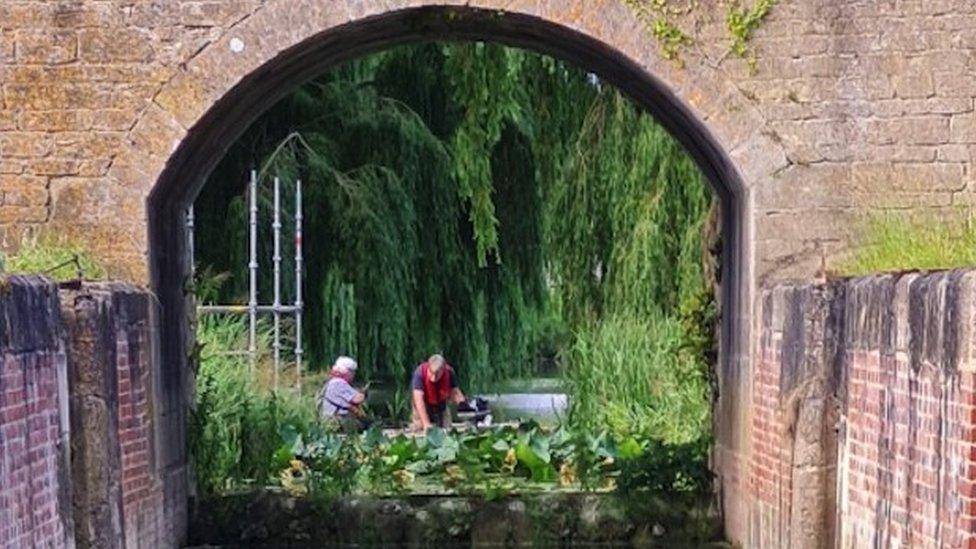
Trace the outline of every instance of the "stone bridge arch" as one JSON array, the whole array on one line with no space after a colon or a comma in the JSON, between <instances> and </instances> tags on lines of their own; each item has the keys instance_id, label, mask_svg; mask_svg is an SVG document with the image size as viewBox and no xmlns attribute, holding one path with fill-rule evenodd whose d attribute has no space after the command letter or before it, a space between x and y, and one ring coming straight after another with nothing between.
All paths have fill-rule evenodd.
<instances>
[{"instance_id":1,"label":"stone bridge arch","mask_svg":"<svg viewBox=\"0 0 976 549\"><path fill-rule=\"evenodd\" d=\"M0 248L16 248L25 234L48 230L81 239L109 264L113 276L152 284L162 306L163 396L154 406L165 431L181 437L190 387L183 287L186 259L180 238L182 210L225 148L258 113L298 82L343 59L400 42L441 37L493 39L554 54L600 74L639 101L685 143L726 202L725 314L715 468L719 474L729 538L745 543L779 539L788 528L776 515L782 500L781 446L770 419L783 419L784 388L773 375L783 354L777 333L760 334L759 316L766 328L785 325L787 314L776 299L759 304L757 291L786 278L811 279L848 251L860 217L869 212L948 214L976 203L976 3L956 1L785 0L778 2L748 44L758 55L755 73L728 50L727 2L704 0L682 27L697 40L681 50L684 67L661 58L655 38L620 0L63 0L55 1L0 1ZM187 461L182 444L161 444L158 468L178 479Z\"/></svg>"},{"instance_id":2,"label":"stone bridge arch","mask_svg":"<svg viewBox=\"0 0 976 549\"><path fill-rule=\"evenodd\" d=\"M148 277L160 301L164 382L191 387L185 361L192 344L187 328L189 309L184 293L188 267L183 232L183 213L226 150L260 114L298 85L343 61L401 43L435 39L486 40L527 48L562 58L597 74L623 91L655 116L690 151L724 205L723 304L715 463L730 525L743 523L739 481L727 482L723 471L736 471L748 448L753 271L751 189L754 182L771 179L787 162L779 143L773 140L762 116L721 69L703 63L690 70L660 57L644 26L621 1L432 1L278 0L261 4L180 65L172 77L153 91L153 97L128 133L109 173L120 187L142 195L148 224ZM171 422L183 422L180 403L165 403Z\"/></svg>"}]
</instances>

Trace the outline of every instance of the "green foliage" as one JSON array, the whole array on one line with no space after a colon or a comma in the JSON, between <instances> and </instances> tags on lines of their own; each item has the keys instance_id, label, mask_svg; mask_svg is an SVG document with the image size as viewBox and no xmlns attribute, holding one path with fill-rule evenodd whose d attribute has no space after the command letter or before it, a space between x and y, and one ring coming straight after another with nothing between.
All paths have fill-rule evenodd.
<instances>
[{"instance_id":1,"label":"green foliage","mask_svg":"<svg viewBox=\"0 0 976 549\"><path fill-rule=\"evenodd\" d=\"M694 163L665 131L617 93L605 91L595 100L576 142L576 151L568 166L565 183L554 189L549 216L552 222L547 235L555 282L566 315L575 326L599 318L606 311L624 311L638 315L677 309L681 295L702 285L700 259L702 225L710 203L709 191Z\"/></svg>"},{"instance_id":2,"label":"green foliage","mask_svg":"<svg viewBox=\"0 0 976 549\"><path fill-rule=\"evenodd\" d=\"M605 92L598 97L586 119L567 170L567 183L553 189L549 229L550 269L563 313L577 333L565 367L573 398L572 420L589 426L608 425L619 435L635 432L673 442L688 442L707 432L709 423L708 356L712 339L712 297L704 282L700 260L702 227L710 204L709 193L696 166L664 131L617 94Z\"/></svg>"},{"instance_id":3,"label":"green foliage","mask_svg":"<svg viewBox=\"0 0 976 549\"><path fill-rule=\"evenodd\" d=\"M485 267L488 253L499 254L498 220L495 214L494 183L492 172L492 154L507 124L521 120L521 103L518 97L519 84L520 54L513 50L477 43L467 47L455 47L446 50L446 70L459 76L451 79L454 103L460 107L462 113L454 134L451 148L454 160L454 170L460 194L470 205L470 220L473 225L479 266Z\"/></svg>"},{"instance_id":4,"label":"green foliage","mask_svg":"<svg viewBox=\"0 0 976 549\"><path fill-rule=\"evenodd\" d=\"M624 0L625 4L644 22L657 40L665 58L682 65L680 54L682 48L693 43L694 39L673 21L676 16L692 14L700 8L699 3L695 1L677 3L670 0ZM737 55L748 60L751 70L756 71L756 60L748 46L752 36L779 0L758 0L750 7L742 6L739 0L732 0L728 5L726 16L726 23L731 42L730 50Z\"/></svg>"},{"instance_id":5,"label":"green foliage","mask_svg":"<svg viewBox=\"0 0 976 549\"><path fill-rule=\"evenodd\" d=\"M190 417L189 448L197 485L205 493L219 492L249 483L265 484L276 471L270 456L284 443L278 427L284 424L306 424L314 418L315 403L288 395L270 393L260 389L248 370L248 362L238 354L232 354L247 346L247 326L245 317L221 316L204 316L199 321L197 329L198 343L202 345L197 382L196 405ZM260 342L261 364L268 365L267 327L262 327Z\"/></svg>"},{"instance_id":6,"label":"green foliage","mask_svg":"<svg viewBox=\"0 0 976 549\"><path fill-rule=\"evenodd\" d=\"M754 54L748 49L748 43L755 31L779 0L756 0L751 8L742 6L736 1L730 2L726 20L728 29L731 36L731 51L740 57L747 59L752 70L756 70L756 60Z\"/></svg>"},{"instance_id":7,"label":"green foliage","mask_svg":"<svg viewBox=\"0 0 976 549\"><path fill-rule=\"evenodd\" d=\"M538 147L530 119L541 125L558 122L561 133L545 132L550 143L565 143L579 123L564 114L578 111L579 99L593 96L585 74L535 55L496 46L473 44L403 48L342 66L299 90L260 119L222 162L196 204L200 263L232 273L222 300L244 302L247 288L246 255L247 212L240 179L254 158L261 159L260 205L268 217L273 175L283 178L283 203L292 204L294 178L305 180L307 303L306 339L313 362L328 364L339 353L355 355L368 376L390 377L402 384L412 366L436 350L450 357L468 388L486 387L499 378L530 373L537 344L557 332L547 311L543 258L543 189L536 177L544 171L551 182L558 179L557 157L549 147ZM261 222L261 294L271 295L269 223ZM572 92L548 102L546 95L570 82ZM295 294L290 277L285 277L284 300ZM286 248L283 272L290 273L293 264ZM282 223L289 228L293 220L286 214ZM535 154L547 154L545 161L536 161Z\"/></svg>"},{"instance_id":8,"label":"green foliage","mask_svg":"<svg viewBox=\"0 0 976 549\"><path fill-rule=\"evenodd\" d=\"M649 28L658 42L664 57L681 65L680 52L682 47L691 44L694 40L672 21L673 16L680 14L683 10L677 10L668 4L668 0L623 0Z\"/></svg>"},{"instance_id":9,"label":"green foliage","mask_svg":"<svg viewBox=\"0 0 976 549\"><path fill-rule=\"evenodd\" d=\"M575 422L593 429L606 426L619 438L635 433L673 443L686 443L696 439L709 430L709 410L707 366L698 352L687 344L686 331L677 319L665 317L636 318L625 316L614 316L603 320L598 326L580 332L571 353L567 377L573 397L571 415Z\"/></svg>"},{"instance_id":10,"label":"green foliage","mask_svg":"<svg viewBox=\"0 0 976 549\"><path fill-rule=\"evenodd\" d=\"M976 264L976 223L971 213L960 211L944 217L920 215L912 217L890 214L878 215L864 220L858 239L858 243L848 259L839 265L838 274L858 276L882 272L895 272L917 270L935 270L968 267Z\"/></svg>"},{"instance_id":11,"label":"green foliage","mask_svg":"<svg viewBox=\"0 0 976 549\"><path fill-rule=\"evenodd\" d=\"M658 41L666 59L680 62L679 52L681 47L691 43L690 37L674 24L666 19L662 18L654 19L651 29L655 37Z\"/></svg>"},{"instance_id":12,"label":"green foliage","mask_svg":"<svg viewBox=\"0 0 976 549\"><path fill-rule=\"evenodd\" d=\"M7 272L22 273L42 273L59 281L72 280L78 278L79 269L86 279L104 279L107 275L107 271L99 259L82 243L55 236L41 236L23 239L15 253L5 258L2 263L2 269Z\"/></svg>"},{"instance_id":13,"label":"green foliage","mask_svg":"<svg viewBox=\"0 0 976 549\"><path fill-rule=\"evenodd\" d=\"M708 463L708 453L710 445L710 437L702 436L694 440L679 444L670 444L655 440L646 441L641 453L634 459L625 460L622 464L618 484L619 491L628 494L652 492L659 494L683 494L708 493L712 484L712 476Z\"/></svg>"},{"instance_id":14,"label":"green foliage","mask_svg":"<svg viewBox=\"0 0 976 549\"><path fill-rule=\"evenodd\" d=\"M406 493L459 493L492 499L513 494L557 489L606 491L618 487L627 494L649 488L663 494L685 494L700 493L709 489L710 477L700 441L679 445L632 437L618 439L606 432L595 434L566 427L546 431L533 422L520 425L473 432L450 433L435 428L423 439L401 435L389 437L374 429L360 435L340 436L316 426L308 427L282 426L283 442L275 453L274 463L285 472L278 477L286 489L329 501L348 494L395 495Z\"/></svg>"},{"instance_id":15,"label":"green foliage","mask_svg":"<svg viewBox=\"0 0 976 549\"><path fill-rule=\"evenodd\" d=\"M477 392L507 378L531 376L543 362L568 375L574 399L571 421L591 431L612 425L615 437L689 443L708 430L708 362L712 344L712 299L700 266L702 225L710 204L709 191L692 160L652 119L597 78L548 57L485 44L451 45L432 44L393 50L337 68L282 101L252 127L221 164L196 204L201 264L232 273L221 299L243 300L246 283L246 213L240 180L255 158L263 175L258 199L267 209L272 176L281 176L285 203L290 205L295 177L305 180L307 340L313 363L328 364L338 354L355 355L366 378L384 377L404 388L410 368L430 353L440 350L457 368L467 392ZM530 439L514 450L528 476L551 479L560 470L532 463ZM461 446L458 466L467 478L481 478L480 460L468 461ZM260 284L263 295L269 295L271 268L264 259ZM270 231L263 221L261 257L269 257ZM390 416L401 416L404 405L393 402ZM295 289L286 285L285 301Z\"/></svg>"}]
</instances>

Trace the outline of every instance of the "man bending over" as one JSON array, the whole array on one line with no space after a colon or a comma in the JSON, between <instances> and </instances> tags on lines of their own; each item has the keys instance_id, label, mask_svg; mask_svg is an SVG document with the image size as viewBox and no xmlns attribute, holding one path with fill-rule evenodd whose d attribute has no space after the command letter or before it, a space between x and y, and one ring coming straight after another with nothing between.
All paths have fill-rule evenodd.
<instances>
[{"instance_id":1,"label":"man bending over","mask_svg":"<svg viewBox=\"0 0 976 549\"><path fill-rule=\"evenodd\" d=\"M433 426L444 428L449 428L451 424L450 414L447 406L450 401L457 404L464 402L466 398L458 386L457 378L453 369L445 360L443 356L436 354L417 367L412 376L413 425L414 429L426 432Z\"/></svg>"}]
</instances>

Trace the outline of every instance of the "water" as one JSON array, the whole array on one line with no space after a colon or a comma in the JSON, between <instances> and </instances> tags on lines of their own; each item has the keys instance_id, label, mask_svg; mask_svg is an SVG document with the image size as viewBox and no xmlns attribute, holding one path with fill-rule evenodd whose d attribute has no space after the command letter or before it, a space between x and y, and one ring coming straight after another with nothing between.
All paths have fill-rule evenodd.
<instances>
[{"instance_id":1,"label":"water","mask_svg":"<svg viewBox=\"0 0 976 549\"><path fill-rule=\"evenodd\" d=\"M488 401L494 422L534 419L541 423L555 423L566 416L568 405L568 396L563 393L501 393L481 396Z\"/></svg>"}]
</instances>

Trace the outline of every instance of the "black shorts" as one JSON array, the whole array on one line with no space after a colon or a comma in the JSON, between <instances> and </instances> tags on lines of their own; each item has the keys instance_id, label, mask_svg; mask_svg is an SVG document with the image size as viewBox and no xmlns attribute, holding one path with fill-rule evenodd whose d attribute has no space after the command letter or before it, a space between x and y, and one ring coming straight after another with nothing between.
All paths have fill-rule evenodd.
<instances>
[{"instance_id":1,"label":"black shorts","mask_svg":"<svg viewBox=\"0 0 976 549\"><path fill-rule=\"evenodd\" d=\"M436 406L426 406L426 412L432 425L444 428L450 427L444 423L447 418L447 405L445 404L438 407Z\"/></svg>"}]
</instances>

